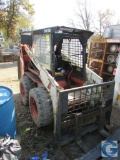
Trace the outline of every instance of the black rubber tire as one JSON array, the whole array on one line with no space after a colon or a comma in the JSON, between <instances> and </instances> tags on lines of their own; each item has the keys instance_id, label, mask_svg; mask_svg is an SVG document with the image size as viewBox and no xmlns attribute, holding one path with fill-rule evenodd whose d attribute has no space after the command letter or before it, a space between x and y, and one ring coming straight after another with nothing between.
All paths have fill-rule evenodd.
<instances>
[{"instance_id":1,"label":"black rubber tire","mask_svg":"<svg viewBox=\"0 0 120 160\"><path fill-rule=\"evenodd\" d=\"M27 76L22 76L20 80L20 92L22 101L24 105L28 105L29 103L29 92L31 89L36 87L34 82ZM24 97L22 91L23 90L21 90L23 86L24 90Z\"/></svg>"},{"instance_id":2,"label":"black rubber tire","mask_svg":"<svg viewBox=\"0 0 120 160\"><path fill-rule=\"evenodd\" d=\"M29 103L31 115L33 120L37 127L40 127L45 126L52 123L53 119L53 111L52 102L50 96L48 92L45 88L41 87L39 87L37 88L31 89L29 93ZM34 101L34 106L33 103L33 99Z\"/></svg>"}]
</instances>

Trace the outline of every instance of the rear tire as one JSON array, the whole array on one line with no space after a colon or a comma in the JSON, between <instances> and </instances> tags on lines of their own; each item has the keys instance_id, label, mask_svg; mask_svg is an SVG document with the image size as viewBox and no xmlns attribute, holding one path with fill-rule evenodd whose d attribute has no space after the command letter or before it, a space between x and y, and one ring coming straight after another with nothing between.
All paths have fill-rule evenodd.
<instances>
[{"instance_id":1,"label":"rear tire","mask_svg":"<svg viewBox=\"0 0 120 160\"><path fill-rule=\"evenodd\" d=\"M22 78L20 80L20 92L22 101L24 105L28 105L29 103L29 91L33 88L35 88L35 84L30 78L26 76L22 76Z\"/></svg>"},{"instance_id":2,"label":"rear tire","mask_svg":"<svg viewBox=\"0 0 120 160\"><path fill-rule=\"evenodd\" d=\"M47 125L51 123L52 123L53 119L53 113L52 102L50 98L50 96L48 92L45 88L39 87L37 88L31 89L29 95L29 103L31 115L34 122L37 126L38 127L46 126Z\"/></svg>"}]
</instances>

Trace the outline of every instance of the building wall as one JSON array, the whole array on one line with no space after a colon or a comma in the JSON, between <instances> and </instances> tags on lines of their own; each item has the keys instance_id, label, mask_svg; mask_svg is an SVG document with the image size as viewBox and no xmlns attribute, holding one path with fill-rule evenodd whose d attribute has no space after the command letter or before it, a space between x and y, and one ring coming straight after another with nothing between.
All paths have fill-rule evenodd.
<instances>
[{"instance_id":1,"label":"building wall","mask_svg":"<svg viewBox=\"0 0 120 160\"><path fill-rule=\"evenodd\" d=\"M103 35L105 39L106 38L120 38L120 24L116 25L112 25L106 28Z\"/></svg>"}]
</instances>

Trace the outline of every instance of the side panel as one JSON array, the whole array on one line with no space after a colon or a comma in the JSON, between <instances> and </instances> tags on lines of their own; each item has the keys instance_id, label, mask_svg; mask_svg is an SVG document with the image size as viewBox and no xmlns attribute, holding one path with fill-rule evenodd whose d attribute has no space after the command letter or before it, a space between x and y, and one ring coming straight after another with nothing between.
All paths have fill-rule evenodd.
<instances>
[{"instance_id":1,"label":"side panel","mask_svg":"<svg viewBox=\"0 0 120 160\"><path fill-rule=\"evenodd\" d=\"M90 69L91 68L86 67L86 71L87 75L86 77L87 79L84 85L93 84L99 84L103 82L103 78L102 78Z\"/></svg>"}]
</instances>

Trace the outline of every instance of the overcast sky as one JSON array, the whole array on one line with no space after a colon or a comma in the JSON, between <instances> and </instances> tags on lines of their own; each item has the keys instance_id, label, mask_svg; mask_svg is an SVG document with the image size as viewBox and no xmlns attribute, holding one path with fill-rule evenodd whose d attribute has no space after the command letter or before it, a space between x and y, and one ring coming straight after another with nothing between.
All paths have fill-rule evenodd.
<instances>
[{"instance_id":1,"label":"overcast sky","mask_svg":"<svg viewBox=\"0 0 120 160\"><path fill-rule=\"evenodd\" d=\"M35 29L49 27L53 26L60 25L68 26L68 19L73 18L75 14L74 12L75 6L75 4L76 0L30 0L34 5L35 10L36 12L34 16L34 21ZM110 10L114 11L115 15L113 21L113 25L119 18L120 20L120 0L88 0L91 1L91 8L94 13L98 10L104 10L109 8Z\"/></svg>"}]
</instances>

